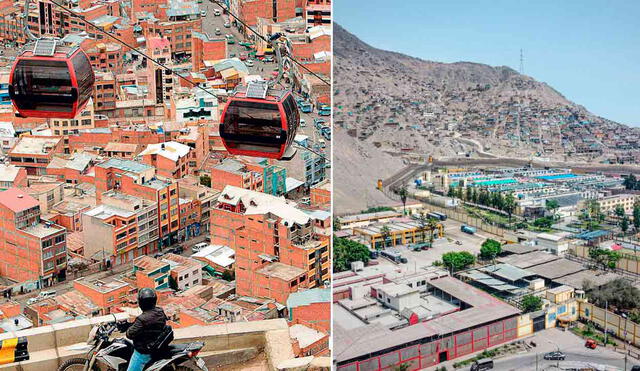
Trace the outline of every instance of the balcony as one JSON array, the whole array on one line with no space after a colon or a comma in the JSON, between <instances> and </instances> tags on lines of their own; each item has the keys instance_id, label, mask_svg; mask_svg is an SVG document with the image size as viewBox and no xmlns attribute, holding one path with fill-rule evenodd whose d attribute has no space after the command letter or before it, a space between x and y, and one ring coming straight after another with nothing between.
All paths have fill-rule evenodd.
<instances>
[{"instance_id":1,"label":"balcony","mask_svg":"<svg viewBox=\"0 0 640 371\"><path fill-rule=\"evenodd\" d=\"M205 341L205 346L200 354L210 369L222 366L226 369L242 369L283 370L291 371L303 369L330 370L332 361L327 357L316 357L294 358L294 352L287 322L283 319L243 322L204 326L197 326L175 329L175 343L198 341ZM92 327L97 324L113 320L112 315L72 321L20 331L0 334L0 340L25 336L28 341L29 361L0 365L0 370L19 370L28 371L55 370L61 363L70 358L83 357L84 353L72 349L74 345L84 344ZM127 319L128 315L123 312L115 315L118 320Z\"/></svg>"}]
</instances>

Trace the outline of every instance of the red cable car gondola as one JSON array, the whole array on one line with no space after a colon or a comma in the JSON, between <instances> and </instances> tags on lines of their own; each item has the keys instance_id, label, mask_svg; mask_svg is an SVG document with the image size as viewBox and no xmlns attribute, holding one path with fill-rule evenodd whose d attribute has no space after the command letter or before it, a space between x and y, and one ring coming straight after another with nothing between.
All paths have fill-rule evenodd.
<instances>
[{"instance_id":1,"label":"red cable car gondola","mask_svg":"<svg viewBox=\"0 0 640 371\"><path fill-rule=\"evenodd\" d=\"M288 91L271 89L266 82L254 82L245 87L239 87L229 99L223 111L220 121L220 136L227 151L233 155L243 155L255 157L262 157L283 160L291 159L295 154L296 150L292 146L300 120L300 115L292 93Z\"/></svg>"},{"instance_id":2,"label":"red cable car gondola","mask_svg":"<svg viewBox=\"0 0 640 371\"><path fill-rule=\"evenodd\" d=\"M33 49L24 51L15 61L12 68L9 84L9 94L18 117L56 118L73 118L83 110L92 93L95 76L88 57L79 47L70 47L59 45L57 40L43 39L37 40Z\"/></svg>"}]
</instances>

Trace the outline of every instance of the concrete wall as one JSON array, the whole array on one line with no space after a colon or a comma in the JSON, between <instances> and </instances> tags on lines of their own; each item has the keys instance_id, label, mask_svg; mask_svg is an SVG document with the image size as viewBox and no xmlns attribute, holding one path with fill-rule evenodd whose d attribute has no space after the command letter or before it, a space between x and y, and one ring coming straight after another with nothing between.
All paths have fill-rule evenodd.
<instances>
[{"instance_id":1,"label":"concrete wall","mask_svg":"<svg viewBox=\"0 0 640 371\"><path fill-rule=\"evenodd\" d=\"M291 362L294 357L293 349L288 326L284 319L233 323L209 326L197 326L175 329L175 343L183 343L195 341L205 341L205 346L199 355L207 362L209 367L218 366L213 362L219 359L221 354L235 354L244 349L253 348L260 352L264 353L270 370L295 370ZM91 329L94 325L109 321L127 319L128 315L124 313L73 321L53 325L38 327L21 331L0 334L0 340L25 336L28 340L28 346L30 357L29 361L0 365L0 370L12 370L31 371L54 370L67 359L74 357L82 357L84 352L71 350L72 346L84 343ZM327 359L304 359L304 361L323 364L322 369L329 369L331 362ZM294 364L300 360L295 360Z\"/></svg>"},{"instance_id":2,"label":"concrete wall","mask_svg":"<svg viewBox=\"0 0 640 371\"><path fill-rule=\"evenodd\" d=\"M84 214L82 215L83 235L83 240L85 241L84 252L84 257L91 257L99 252L104 252L106 256L111 256L114 251L112 226L103 222L102 220Z\"/></svg>"}]
</instances>

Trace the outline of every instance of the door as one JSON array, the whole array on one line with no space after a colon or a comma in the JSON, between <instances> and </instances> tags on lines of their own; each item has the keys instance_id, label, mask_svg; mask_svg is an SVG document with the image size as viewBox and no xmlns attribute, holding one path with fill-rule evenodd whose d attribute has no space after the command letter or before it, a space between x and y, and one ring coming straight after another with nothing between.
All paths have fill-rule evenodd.
<instances>
[{"instance_id":1,"label":"door","mask_svg":"<svg viewBox=\"0 0 640 371\"><path fill-rule=\"evenodd\" d=\"M443 351L439 353L438 359L438 363L446 362L448 359L448 351Z\"/></svg>"},{"instance_id":2,"label":"door","mask_svg":"<svg viewBox=\"0 0 640 371\"><path fill-rule=\"evenodd\" d=\"M533 332L537 332L545 329L546 318L544 314L533 319Z\"/></svg>"}]
</instances>

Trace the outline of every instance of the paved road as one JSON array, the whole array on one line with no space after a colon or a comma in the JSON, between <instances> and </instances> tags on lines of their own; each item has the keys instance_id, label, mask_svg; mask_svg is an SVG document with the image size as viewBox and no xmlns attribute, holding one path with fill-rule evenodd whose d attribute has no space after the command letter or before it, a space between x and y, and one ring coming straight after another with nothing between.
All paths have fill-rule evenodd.
<instances>
[{"instance_id":1,"label":"paved road","mask_svg":"<svg viewBox=\"0 0 640 371\"><path fill-rule=\"evenodd\" d=\"M554 328L539 332L533 336L525 339L527 343L533 341L538 345L530 351L494 360L494 370L506 371L535 370L546 370L555 369L556 365L562 366L575 362L586 362L594 364L611 366L615 369L624 370L625 363L624 359L624 355L617 352L610 348L606 348L599 347L595 350L589 349L584 347L584 340L569 331L564 331ZM547 361L543 359L544 354L548 352L555 351L558 347L567 356L565 361ZM633 365L640 364L638 360L628 358L627 370L630 370Z\"/></svg>"}]
</instances>

